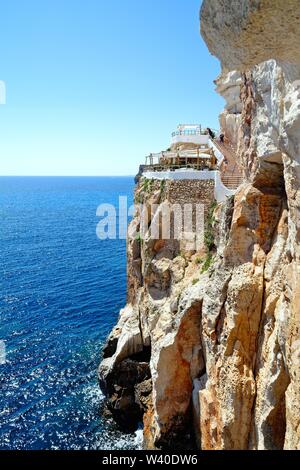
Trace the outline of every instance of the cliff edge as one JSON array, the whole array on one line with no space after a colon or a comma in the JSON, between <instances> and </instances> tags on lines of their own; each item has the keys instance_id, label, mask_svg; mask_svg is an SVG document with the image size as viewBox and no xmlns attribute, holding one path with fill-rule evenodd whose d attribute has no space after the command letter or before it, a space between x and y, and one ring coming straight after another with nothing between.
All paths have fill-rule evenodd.
<instances>
[{"instance_id":1,"label":"cliff edge","mask_svg":"<svg viewBox=\"0 0 300 470\"><path fill-rule=\"evenodd\" d=\"M140 226L145 216L149 225L156 214L136 212L128 230L135 235L128 241L128 297L126 307L121 311L118 323L108 338L99 372L101 385L108 398L108 409L122 427L134 427L140 420L144 421L144 444L146 448L198 447L204 449L300 449L300 219L299 215L300 191L300 2L290 0L241 0L204 0L201 12L201 30L210 50L222 62L222 74L216 81L217 89L226 99L225 111L220 116L221 128L227 140L235 146L236 156L243 171L243 183L234 196L219 204L214 201L213 189L207 181L162 181L140 178L135 191L135 200L147 206L203 202L206 217L205 246L199 249L190 246L185 241L139 238Z\"/></svg>"}]
</instances>

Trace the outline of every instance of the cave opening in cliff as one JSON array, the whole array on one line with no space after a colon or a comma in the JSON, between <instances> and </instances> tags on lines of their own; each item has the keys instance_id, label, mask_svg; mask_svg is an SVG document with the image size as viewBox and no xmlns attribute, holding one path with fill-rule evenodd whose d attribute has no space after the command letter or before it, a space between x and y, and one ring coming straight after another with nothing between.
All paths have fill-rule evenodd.
<instances>
[{"instance_id":1,"label":"cave opening in cliff","mask_svg":"<svg viewBox=\"0 0 300 470\"><path fill-rule=\"evenodd\" d=\"M269 156L263 158L259 158L257 168L253 178L253 186L258 189L265 193L276 194L280 195L284 198L286 198L285 186L284 173L283 156L281 152L277 152Z\"/></svg>"},{"instance_id":2,"label":"cave opening in cliff","mask_svg":"<svg viewBox=\"0 0 300 470\"><path fill-rule=\"evenodd\" d=\"M130 356L130 359L134 361L141 362L148 362L149 364L151 357L151 345L147 346L144 346L142 350L142 351L139 352Z\"/></svg>"}]
</instances>

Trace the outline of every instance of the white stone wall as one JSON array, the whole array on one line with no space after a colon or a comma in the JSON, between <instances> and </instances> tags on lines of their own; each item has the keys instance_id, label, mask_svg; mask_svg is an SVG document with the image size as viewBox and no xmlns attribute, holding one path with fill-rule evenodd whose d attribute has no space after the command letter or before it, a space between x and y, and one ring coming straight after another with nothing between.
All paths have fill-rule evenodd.
<instances>
[{"instance_id":1,"label":"white stone wall","mask_svg":"<svg viewBox=\"0 0 300 470\"><path fill-rule=\"evenodd\" d=\"M209 136L207 135L196 134L194 135L187 135L181 134L183 135L175 135L172 139L171 143L172 145L176 144L185 143L191 143L201 145L206 145L208 144Z\"/></svg>"},{"instance_id":2,"label":"white stone wall","mask_svg":"<svg viewBox=\"0 0 300 470\"><path fill-rule=\"evenodd\" d=\"M226 198L235 194L237 190L231 190L225 187L221 180L220 176L220 172L216 170L197 170L183 169L179 169L174 171L166 170L168 171L147 171L143 172L142 176L148 179L165 180L215 180L215 198L218 202L222 202L226 200Z\"/></svg>"}]
</instances>

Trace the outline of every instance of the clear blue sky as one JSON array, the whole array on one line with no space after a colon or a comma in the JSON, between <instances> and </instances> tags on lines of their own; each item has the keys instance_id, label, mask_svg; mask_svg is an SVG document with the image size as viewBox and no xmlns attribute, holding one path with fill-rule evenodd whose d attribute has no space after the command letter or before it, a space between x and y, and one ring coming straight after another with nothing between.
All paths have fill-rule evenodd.
<instances>
[{"instance_id":1,"label":"clear blue sky","mask_svg":"<svg viewBox=\"0 0 300 470\"><path fill-rule=\"evenodd\" d=\"M0 48L0 79L6 82L6 105L0 106L0 175L134 175L145 155L168 147L171 133L179 122L199 122L205 126L218 127L218 114L223 106L223 100L215 93L213 81L221 71L218 61L210 55L199 33L199 16L200 0L12 0L1 3Z\"/></svg>"}]
</instances>

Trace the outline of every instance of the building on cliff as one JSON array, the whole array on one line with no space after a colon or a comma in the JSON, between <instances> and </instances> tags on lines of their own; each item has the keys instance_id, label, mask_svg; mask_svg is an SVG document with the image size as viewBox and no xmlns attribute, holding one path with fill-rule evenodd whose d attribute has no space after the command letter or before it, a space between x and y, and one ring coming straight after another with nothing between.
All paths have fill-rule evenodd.
<instances>
[{"instance_id":1,"label":"building on cliff","mask_svg":"<svg viewBox=\"0 0 300 470\"><path fill-rule=\"evenodd\" d=\"M242 175L235 156L235 150L228 140L225 142L223 138L217 137L219 132L214 132L209 129L204 129L198 124L180 124L175 132L172 133L171 145L166 151L162 151L156 154L152 153L146 157L146 161L142 168L142 176L148 179L169 180L210 180L214 181L214 195L217 202L221 202L225 200L227 196L234 195L238 187L242 181Z\"/></svg>"},{"instance_id":2,"label":"building on cliff","mask_svg":"<svg viewBox=\"0 0 300 470\"><path fill-rule=\"evenodd\" d=\"M225 141L197 124L181 124L172 135L169 149L146 157L146 164L141 166L134 195L137 210L128 228L127 253L127 304L120 312L118 323L109 336L103 350L103 359L99 368L100 385L107 398L107 410L122 428L133 430L142 419L144 423L144 448L160 448L178 446L185 448L196 445L198 431L194 432L192 425L192 390L202 384L205 370L200 334L202 291L209 276L209 270L217 254L218 245L222 245L224 237L217 234L226 228L233 204L232 196L242 181L241 173L236 162L235 151L225 133ZM183 237L173 236L176 228L174 213L175 207L180 209ZM171 221L171 235L166 237L162 228L167 211ZM190 228L185 226L184 209L187 205L192 207ZM203 208L201 228L195 221L199 205ZM152 225L160 227L153 238ZM146 233L141 229L146 226ZM225 221L220 215L224 213Z\"/></svg>"}]
</instances>

